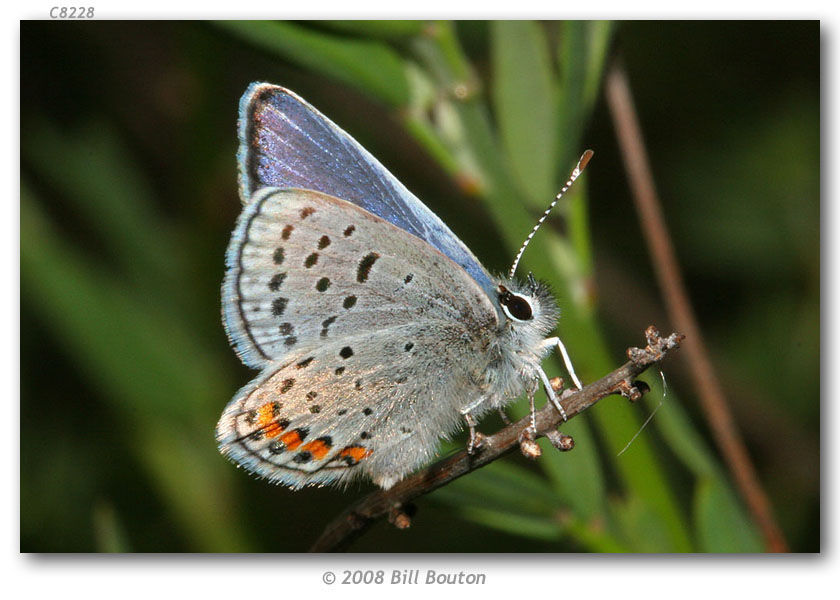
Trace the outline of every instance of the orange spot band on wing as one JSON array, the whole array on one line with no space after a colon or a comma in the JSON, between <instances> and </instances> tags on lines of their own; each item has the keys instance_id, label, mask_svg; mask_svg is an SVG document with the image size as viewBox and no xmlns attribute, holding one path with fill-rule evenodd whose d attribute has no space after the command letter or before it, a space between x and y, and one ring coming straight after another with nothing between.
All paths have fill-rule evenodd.
<instances>
[{"instance_id":1,"label":"orange spot band on wing","mask_svg":"<svg viewBox=\"0 0 840 600\"><path fill-rule=\"evenodd\" d=\"M329 439L319 438L308 443L301 448L301 451L308 451L314 459L319 460L323 459L332 447L328 440Z\"/></svg>"},{"instance_id":2,"label":"orange spot band on wing","mask_svg":"<svg viewBox=\"0 0 840 600\"><path fill-rule=\"evenodd\" d=\"M297 430L293 430L289 432L284 434L280 437L280 441L284 444L287 450L294 450L300 445L302 441L300 436Z\"/></svg>"},{"instance_id":3,"label":"orange spot band on wing","mask_svg":"<svg viewBox=\"0 0 840 600\"><path fill-rule=\"evenodd\" d=\"M373 451L361 446L349 446L342 450L339 455L340 458L349 459L350 464L355 464L367 457L371 455Z\"/></svg>"},{"instance_id":4,"label":"orange spot band on wing","mask_svg":"<svg viewBox=\"0 0 840 600\"><path fill-rule=\"evenodd\" d=\"M276 402L271 402L261 405L257 410L257 415L256 424L258 429L268 438L272 438L281 434L285 427L276 421L278 406Z\"/></svg>"}]
</instances>

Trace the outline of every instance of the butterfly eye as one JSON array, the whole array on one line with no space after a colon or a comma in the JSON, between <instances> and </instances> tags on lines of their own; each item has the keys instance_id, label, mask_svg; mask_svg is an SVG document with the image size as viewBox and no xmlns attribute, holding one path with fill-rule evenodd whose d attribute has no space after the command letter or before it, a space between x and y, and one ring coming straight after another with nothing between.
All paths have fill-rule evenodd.
<instances>
[{"instance_id":1,"label":"butterfly eye","mask_svg":"<svg viewBox=\"0 0 840 600\"><path fill-rule=\"evenodd\" d=\"M533 316L533 311L530 303L526 298L513 293L508 290L503 286L499 286L500 290L499 300L505 313L510 317L519 321L529 321Z\"/></svg>"}]
</instances>

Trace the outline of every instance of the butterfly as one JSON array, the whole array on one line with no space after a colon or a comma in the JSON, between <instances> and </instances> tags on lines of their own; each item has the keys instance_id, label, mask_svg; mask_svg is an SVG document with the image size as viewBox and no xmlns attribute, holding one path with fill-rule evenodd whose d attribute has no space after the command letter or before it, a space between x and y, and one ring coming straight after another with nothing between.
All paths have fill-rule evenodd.
<instances>
[{"instance_id":1,"label":"butterfly","mask_svg":"<svg viewBox=\"0 0 840 600\"><path fill-rule=\"evenodd\" d=\"M260 374L236 393L218 421L216 436L222 453L249 472L295 489L311 485L344 484L364 476L386 489L434 457L439 440L469 425L470 451L474 451L475 425L483 414L503 407L524 392L532 402L540 382L558 411L563 410L540 363L556 347L572 368L559 338L549 336L559 318L557 305L547 286L530 276L523 282L512 277L534 227L507 277L493 277L449 228L348 134L291 91L268 83L253 83L240 101L238 162L240 195L243 205L226 254L222 299L223 322L229 339L241 360ZM566 191L589 159L585 156L565 186Z\"/></svg>"}]
</instances>

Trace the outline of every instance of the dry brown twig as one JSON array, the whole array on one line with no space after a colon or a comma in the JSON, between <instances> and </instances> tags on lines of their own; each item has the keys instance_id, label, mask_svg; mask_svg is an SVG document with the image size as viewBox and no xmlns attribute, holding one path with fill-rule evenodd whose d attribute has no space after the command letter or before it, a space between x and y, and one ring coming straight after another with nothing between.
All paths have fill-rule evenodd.
<instances>
[{"instance_id":1,"label":"dry brown twig","mask_svg":"<svg viewBox=\"0 0 840 600\"><path fill-rule=\"evenodd\" d=\"M499 458L519 445L526 456L537 457L541 449L524 433L530 424L530 415L490 436L483 437L482 445L471 455L464 450L441 460L408 477L387 490L377 490L352 505L328 525L320 537L311 548L311 552L330 552L344 549L378 519L387 516L390 522L400 529L410 526L413 509L412 501ZM651 326L645 331L646 348L630 348L627 352L629 361L608 375L578 391L566 390L561 399L569 420L584 411L606 396L619 394L633 401L638 400L645 391L643 386L636 386L635 378L649 367L659 362L682 341L683 336L674 332L663 339L655 327ZM562 423L562 418L550 402L536 413L537 437L547 437L558 450L570 450L574 444L572 438L556 430Z\"/></svg>"}]
</instances>

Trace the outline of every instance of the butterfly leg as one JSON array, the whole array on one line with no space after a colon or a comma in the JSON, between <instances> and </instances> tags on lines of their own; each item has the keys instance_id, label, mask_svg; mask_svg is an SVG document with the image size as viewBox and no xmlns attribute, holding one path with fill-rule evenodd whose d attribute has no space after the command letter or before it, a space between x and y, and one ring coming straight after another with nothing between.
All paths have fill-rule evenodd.
<instances>
[{"instance_id":1,"label":"butterfly leg","mask_svg":"<svg viewBox=\"0 0 840 600\"><path fill-rule=\"evenodd\" d=\"M503 408L499 408L497 411L500 417L505 425L510 425L513 423L512 422L509 418L505 412Z\"/></svg>"},{"instance_id":2,"label":"butterfly leg","mask_svg":"<svg viewBox=\"0 0 840 600\"><path fill-rule=\"evenodd\" d=\"M541 381L542 381L544 388L549 399L557 410L562 416L564 421L567 420L567 415L558 398L545 372L540 368L538 368L537 372Z\"/></svg>"},{"instance_id":3,"label":"butterfly leg","mask_svg":"<svg viewBox=\"0 0 840 600\"><path fill-rule=\"evenodd\" d=\"M530 422L529 426L522 430L519 436L520 449L525 456L529 458L534 459L541 455L541 451L535 440L537 437L535 400L536 392L539 386L539 382L535 378L526 389L526 394L528 398L530 407Z\"/></svg>"},{"instance_id":4,"label":"butterfly leg","mask_svg":"<svg viewBox=\"0 0 840 600\"><path fill-rule=\"evenodd\" d=\"M535 398L538 387L538 383L535 379L527 390L526 393L529 401L530 413L530 424L529 429L532 435L531 439L535 438L537 433L536 422L536 415Z\"/></svg>"},{"instance_id":5,"label":"butterfly leg","mask_svg":"<svg viewBox=\"0 0 840 600\"><path fill-rule=\"evenodd\" d=\"M482 396L465 407L462 408L460 412L469 428L470 433L470 437L467 449L468 454L473 454L476 448L480 447L484 439L484 435L476 431L477 422L470 412L478 407L484 402L485 398Z\"/></svg>"},{"instance_id":6,"label":"butterfly leg","mask_svg":"<svg viewBox=\"0 0 840 600\"><path fill-rule=\"evenodd\" d=\"M568 353L565 347L559 337L552 337L542 341L540 345L541 349L546 350L552 347L556 347L562 357L565 366L575 385L578 389L582 389L582 385L576 374Z\"/></svg>"}]
</instances>

